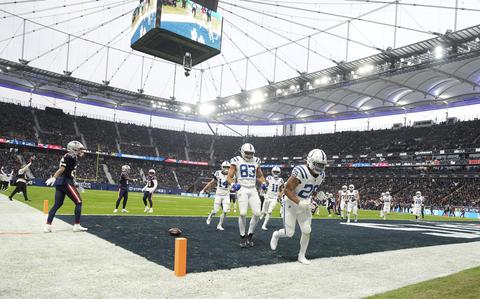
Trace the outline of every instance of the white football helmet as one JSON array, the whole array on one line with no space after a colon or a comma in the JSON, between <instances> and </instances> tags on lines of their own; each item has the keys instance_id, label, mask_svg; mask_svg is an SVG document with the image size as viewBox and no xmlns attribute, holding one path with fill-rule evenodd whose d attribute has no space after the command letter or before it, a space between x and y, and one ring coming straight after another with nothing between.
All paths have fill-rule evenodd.
<instances>
[{"instance_id":1,"label":"white football helmet","mask_svg":"<svg viewBox=\"0 0 480 299\"><path fill-rule=\"evenodd\" d=\"M307 161L307 165L312 172L316 174L323 172L327 164L327 159L326 155L323 150L317 149L313 149L308 153L306 161Z\"/></svg>"},{"instance_id":2,"label":"white football helmet","mask_svg":"<svg viewBox=\"0 0 480 299\"><path fill-rule=\"evenodd\" d=\"M421 196L422 195L420 191L417 191L416 194L416 196Z\"/></svg>"},{"instance_id":3,"label":"white football helmet","mask_svg":"<svg viewBox=\"0 0 480 299\"><path fill-rule=\"evenodd\" d=\"M148 172L149 175L155 175L155 173L156 173L154 169L150 169Z\"/></svg>"},{"instance_id":4,"label":"white football helmet","mask_svg":"<svg viewBox=\"0 0 480 299\"><path fill-rule=\"evenodd\" d=\"M350 184L348 188L350 191L353 191L355 188L353 184Z\"/></svg>"},{"instance_id":5,"label":"white football helmet","mask_svg":"<svg viewBox=\"0 0 480 299\"><path fill-rule=\"evenodd\" d=\"M78 141L70 141L67 145L67 151L75 155L80 155L84 153L85 149L85 148L82 143L81 143Z\"/></svg>"},{"instance_id":6,"label":"white football helmet","mask_svg":"<svg viewBox=\"0 0 480 299\"><path fill-rule=\"evenodd\" d=\"M385 196L386 193L382 192L381 195L382 197Z\"/></svg>"},{"instance_id":7,"label":"white football helmet","mask_svg":"<svg viewBox=\"0 0 480 299\"><path fill-rule=\"evenodd\" d=\"M387 196L391 195L390 194L389 191L385 192L386 197Z\"/></svg>"},{"instance_id":8,"label":"white football helmet","mask_svg":"<svg viewBox=\"0 0 480 299\"><path fill-rule=\"evenodd\" d=\"M274 178L278 178L281 172L280 168L277 166L276 166L272 168L272 174Z\"/></svg>"},{"instance_id":9,"label":"white football helmet","mask_svg":"<svg viewBox=\"0 0 480 299\"><path fill-rule=\"evenodd\" d=\"M229 170L230 166L230 163L228 161L224 161L221 165L222 171L223 174L227 174Z\"/></svg>"},{"instance_id":10,"label":"white football helmet","mask_svg":"<svg viewBox=\"0 0 480 299\"><path fill-rule=\"evenodd\" d=\"M247 162L252 160L254 156L255 152L255 150L252 144L248 143L246 143L242 145L241 150L241 155L244 160L247 161Z\"/></svg>"},{"instance_id":11,"label":"white football helmet","mask_svg":"<svg viewBox=\"0 0 480 299\"><path fill-rule=\"evenodd\" d=\"M130 168L131 169L129 165L123 165L122 168L122 172L128 172L126 173L130 172Z\"/></svg>"},{"instance_id":12,"label":"white football helmet","mask_svg":"<svg viewBox=\"0 0 480 299\"><path fill-rule=\"evenodd\" d=\"M347 186L345 185L342 186L342 191L347 191Z\"/></svg>"}]
</instances>

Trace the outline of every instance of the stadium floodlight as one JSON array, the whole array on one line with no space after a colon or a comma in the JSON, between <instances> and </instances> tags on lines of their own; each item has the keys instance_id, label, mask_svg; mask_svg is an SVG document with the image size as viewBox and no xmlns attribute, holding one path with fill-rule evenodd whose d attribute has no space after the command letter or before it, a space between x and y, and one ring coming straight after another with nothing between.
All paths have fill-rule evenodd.
<instances>
[{"instance_id":1,"label":"stadium floodlight","mask_svg":"<svg viewBox=\"0 0 480 299\"><path fill-rule=\"evenodd\" d=\"M239 104L235 99L231 99L227 104L227 106L232 107L238 107L239 105Z\"/></svg>"},{"instance_id":2,"label":"stadium floodlight","mask_svg":"<svg viewBox=\"0 0 480 299\"><path fill-rule=\"evenodd\" d=\"M436 47L435 47L434 51L434 55L435 59L441 59L444 55L444 50L442 46L438 46Z\"/></svg>"},{"instance_id":3,"label":"stadium floodlight","mask_svg":"<svg viewBox=\"0 0 480 299\"><path fill-rule=\"evenodd\" d=\"M201 104L198 106L198 110L199 114L200 114L204 116L210 115L211 113L215 111L215 107L213 105L209 104Z\"/></svg>"},{"instance_id":4,"label":"stadium floodlight","mask_svg":"<svg viewBox=\"0 0 480 299\"><path fill-rule=\"evenodd\" d=\"M259 92L255 92L250 99L249 102L252 105L263 102L265 99L265 97Z\"/></svg>"},{"instance_id":5,"label":"stadium floodlight","mask_svg":"<svg viewBox=\"0 0 480 299\"><path fill-rule=\"evenodd\" d=\"M374 66L370 64L366 64L368 65L365 65L361 67L357 70L358 73L362 75L365 74L367 74L373 71L374 67Z\"/></svg>"},{"instance_id":6,"label":"stadium floodlight","mask_svg":"<svg viewBox=\"0 0 480 299\"><path fill-rule=\"evenodd\" d=\"M290 90L293 90L291 91L295 90L296 87L293 85L291 85L290 88Z\"/></svg>"},{"instance_id":7,"label":"stadium floodlight","mask_svg":"<svg viewBox=\"0 0 480 299\"><path fill-rule=\"evenodd\" d=\"M330 82L330 78L327 76L323 76L320 81L321 84L328 84Z\"/></svg>"},{"instance_id":8,"label":"stadium floodlight","mask_svg":"<svg viewBox=\"0 0 480 299\"><path fill-rule=\"evenodd\" d=\"M185 113L189 113L191 111L191 107L189 106L185 106L187 105L183 106L182 105L182 109Z\"/></svg>"}]
</instances>

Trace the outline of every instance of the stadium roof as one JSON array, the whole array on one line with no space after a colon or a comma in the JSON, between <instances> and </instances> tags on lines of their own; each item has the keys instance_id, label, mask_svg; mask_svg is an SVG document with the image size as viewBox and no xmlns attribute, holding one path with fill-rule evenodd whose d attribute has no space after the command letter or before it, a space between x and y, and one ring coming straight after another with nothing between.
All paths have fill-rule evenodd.
<instances>
[{"instance_id":1,"label":"stadium roof","mask_svg":"<svg viewBox=\"0 0 480 299\"><path fill-rule=\"evenodd\" d=\"M0 4L0 23L4 29L0 35L0 85L59 98L131 111L189 119L215 119L223 123L261 124L355 117L391 113L435 105L452 105L478 98L480 59L480 26L475 25L480 9L475 7L452 7L448 1L437 1L435 5L415 2L347 1L220 1L219 10L224 16L224 30L222 54L197 66L189 78L184 77L182 68L132 50L129 46L129 30L132 11L139 1L128 0L118 1L80 0L60 5L54 0L39 1L13 1ZM444 19L453 21L436 23L437 17L448 12Z\"/></svg>"}]
</instances>

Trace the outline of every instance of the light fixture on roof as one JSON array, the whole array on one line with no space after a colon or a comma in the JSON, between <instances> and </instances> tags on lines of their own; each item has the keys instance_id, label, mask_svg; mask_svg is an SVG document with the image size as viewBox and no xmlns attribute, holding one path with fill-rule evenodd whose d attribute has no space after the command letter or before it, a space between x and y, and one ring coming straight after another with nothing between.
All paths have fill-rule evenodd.
<instances>
[{"instance_id":1,"label":"light fixture on roof","mask_svg":"<svg viewBox=\"0 0 480 299\"><path fill-rule=\"evenodd\" d=\"M370 64L366 64L368 65L365 65L361 67L357 70L358 73L362 75L365 74L367 74L373 71L374 70L374 66Z\"/></svg>"},{"instance_id":2,"label":"light fixture on roof","mask_svg":"<svg viewBox=\"0 0 480 299\"><path fill-rule=\"evenodd\" d=\"M261 94L263 93L256 91L258 92L254 92L249 101L250 104L252 105L263 102L265 99L265 97Z\"/></svg>"},{"instance_id":3,"label":"light fixture on roof","mask_svg":"<svg viewBox=\"0 0 480 299\"><path fill-rule=\"evenodd\" d=\"M210 104L201 104L198 106L198 110L199 114L204 115L202 116L207 116L214 112L216 107Z\"/></svg>"},{"instance_id":4,"label":"light fixture on roof","mask_svg":"<svg viewBox=\"0 0 480 299\"><path fill-rule=\"evenodd\" d=\"M291 85L290 88L290 90L293 90L291 91L295 90L295 86L293 85Z\"/></svg>"},{"instance_id":5,"label":"light fixture on roof","mask_svg":"<svg viewBox=\"0 0 480 299\"><path fill-rule=\"evenodd\" d=\"M239 104L235 99L231 99L227 104L227 106L232 107L238 107L239 105Z\"/></svg>"},{"instance_id":6,"label":"light fixture on roof","mask_svg":"<svg viewBox=\"0 0 480 299\"><path fill-rule=\"evenodd\" d=\"M435 60L436 59L441 59L444 55L444 48L442 46L439 46L435 47L433 54L434 53Z\"/></svg>"},{"instance_id":7,"label":"light fixture on roof","mask_svg":"<svg viewBox=\"0 0 480 299\"><path fill-rule=\"evenodd\" d=\"M186 113L191 112L191 107L186 105L182 106L183 113L184 112Z\"/></svg>"},{"instance_id":8,"label":"light fixture on roof","mask_svg":"<svg viewBox=\"0 0 480 299\"><path fill-rule=\"evenodd\" d=\"M330 81L330 77L326 76L323 76L320 81L320 83L324 84L328 84Z\"/></svg>"}]
</instances>

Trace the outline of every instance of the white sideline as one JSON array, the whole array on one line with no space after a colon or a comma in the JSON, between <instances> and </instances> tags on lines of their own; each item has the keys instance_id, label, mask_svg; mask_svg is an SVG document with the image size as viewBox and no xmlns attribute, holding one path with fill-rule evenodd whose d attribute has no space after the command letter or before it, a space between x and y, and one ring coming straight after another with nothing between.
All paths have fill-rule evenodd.
<instances>
[{"instance_id":1,"label":"white sideline","mask_svg":"<svg viewBox=\"0 0 480 299\"><path fill-rule=\"evenodd\" d=\"M0 298L7 298L72 298L177 298L182 297L225 298L266 297L287 298L298 297L311 298L315 297L330 298L358 298L386 291L422 281L451 274L469 268L480 265L480 242L418 248L333 258L315 259L309 267L296 263L279 264L190 274L183 278L174 277L173 272L144 258L88 233L73 233L71 225L56 219L54 225L56 232L48 234L42 232L45 214L18 201L11 202L4 196L0 194ZM339 289L339 284L345 285Z\"/></svg>"}]
</instances>

